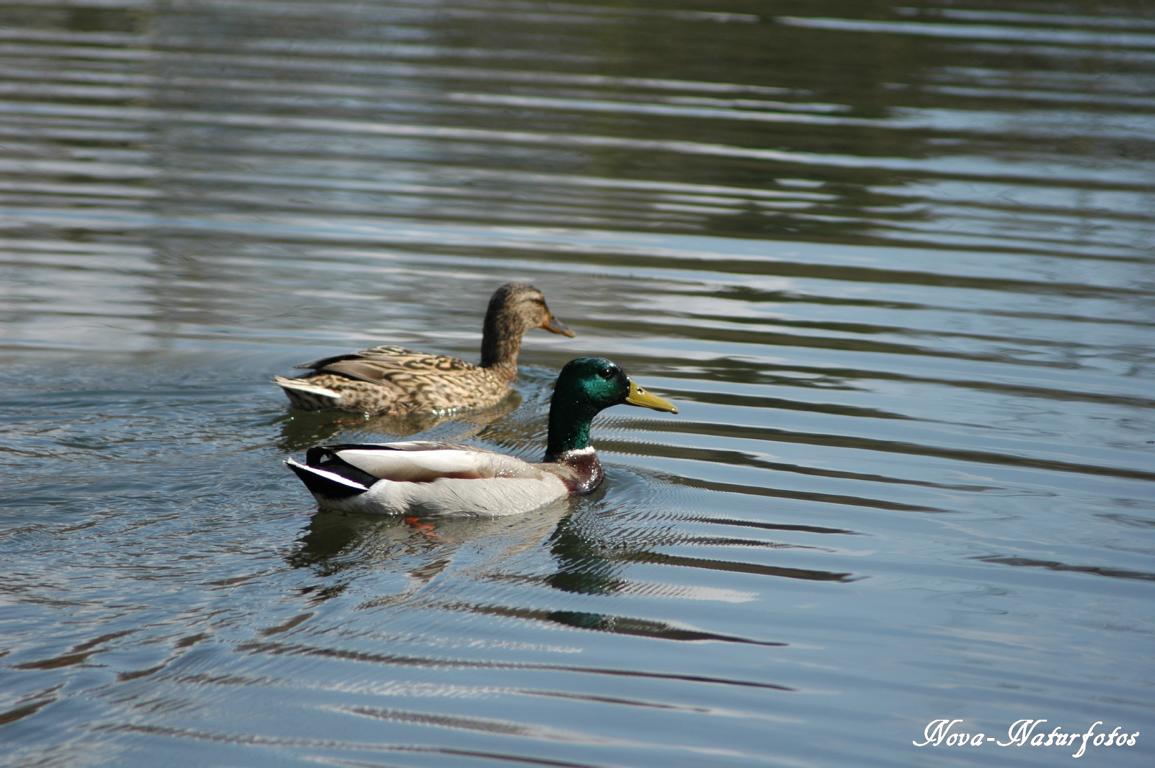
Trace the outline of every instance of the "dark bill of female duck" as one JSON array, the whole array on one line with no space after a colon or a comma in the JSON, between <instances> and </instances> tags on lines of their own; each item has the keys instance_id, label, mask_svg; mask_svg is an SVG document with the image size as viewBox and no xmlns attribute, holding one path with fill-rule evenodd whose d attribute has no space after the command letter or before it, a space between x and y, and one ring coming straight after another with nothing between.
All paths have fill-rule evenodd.
<instances>
[{"instance_id":1,"label":"dark bill of female duck","mask_svg":"<svg viewBox=\"0 0 1155 768\"><path fill-rule=\"evenodd\" d=\"M560 372L551 401L545 460L534 463L477 447L434 442L412 442L318 446L308 450L304 464L290 458L285 461L324 509L384 515L469 516L495 516L528 512L563 497L589 493L600 485L605 473L589 440L591 421L598 412L613 405L627 404L676 414L675 405L635 384L618 365L604 358L586 357L572 360Z\"/></svg>"}]
</instances>

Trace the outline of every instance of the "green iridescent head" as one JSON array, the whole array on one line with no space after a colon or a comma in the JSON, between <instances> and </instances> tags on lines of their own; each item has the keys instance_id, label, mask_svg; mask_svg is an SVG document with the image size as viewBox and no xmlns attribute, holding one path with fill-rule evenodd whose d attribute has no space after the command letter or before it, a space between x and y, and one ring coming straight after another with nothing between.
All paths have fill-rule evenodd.
<instances>
[{"instance_id":1,"label":"green iridescent head","mask_svg":"<svg viewBox=\"0 0 1155 768\"><path fill-rule=\"evenodd\" d=\"M585 448L589 443L589 428L592 417L605 408L620 404L628 404L677 414L676 407L664 399L649 393L630 379L616 363L602 357L582 357L570 361L560 372L551 401L547 461L565 452Z\"/></svg>"}]
</instances>

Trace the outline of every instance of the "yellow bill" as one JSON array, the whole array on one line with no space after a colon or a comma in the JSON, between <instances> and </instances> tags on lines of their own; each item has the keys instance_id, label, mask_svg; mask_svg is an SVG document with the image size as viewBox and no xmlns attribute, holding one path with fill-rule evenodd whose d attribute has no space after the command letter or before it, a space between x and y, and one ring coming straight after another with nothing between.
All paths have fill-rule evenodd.
<instances>
[{"instance_id":1,"label":"yellow bill","mask_svg":"<svg viewBox=\"0 0 1155 768\"><path fill-rule=\"evenodd\" d=\"M676 407L668 401L656 395L649 393L643 388L639 386L631 379L629 379L629 392L625 401L627 404L649 408L660 411L674 413L678 412Z\"/></svg>"}]
</instances>

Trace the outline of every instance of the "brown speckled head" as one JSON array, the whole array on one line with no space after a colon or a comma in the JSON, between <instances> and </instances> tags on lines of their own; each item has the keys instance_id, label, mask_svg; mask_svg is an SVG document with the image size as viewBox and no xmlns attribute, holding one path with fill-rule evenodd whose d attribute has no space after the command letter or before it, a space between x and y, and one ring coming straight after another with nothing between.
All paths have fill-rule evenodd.
<instances>
[{"instance_id":1,"label":"brown speckled head","mask_svg":"<svg viewBox=\"0 0 1155 768\"><path fill-rule=\"evenodd\" d=\"M551 332L571 337L575 335L570 329L553 316L541 291L531 285L522 283L508 283L498 288L491 297L485 318L481 351L481 366L485 368L501 369L503 374L511 380L516 377L518 357L522 335L531 328L541 328Z\"/></svg>"}]
</instances>

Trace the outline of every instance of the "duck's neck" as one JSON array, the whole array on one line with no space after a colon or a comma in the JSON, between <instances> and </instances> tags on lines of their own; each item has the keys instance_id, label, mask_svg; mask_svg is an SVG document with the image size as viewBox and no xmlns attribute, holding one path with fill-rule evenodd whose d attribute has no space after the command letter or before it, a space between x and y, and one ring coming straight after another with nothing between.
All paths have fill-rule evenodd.
<instances>
[{"instance_id":1,"label":"duck's neck","mask_svg":"<svg viewBox=\"0 0 1155 768\"><path fill-rule=\"evenodd\" d=\"M480 364L482 368L490 369L509 380L516 379L522 332L503 312L488 312L485 319L482 339Z\"/></svg>"},{"instance_id":2,"label":"duck's neck","mask_svg":"<svg viewBox=\"0 0 1155 768\"><path fill-rule=\"evenodd\" d=\"M593 446L583 449L571 451L563 454L553 463L559 470L555 472L572 494L588 494L597 488L604 479L604 472Z\"/></svg>"},{"instance_id":3,"label":"duck's neck","mask_svg":"<svg viewBox=\"0 0 1155 768\"><path fill-rule=\"evenodd\" d=\"M576 414L569 410L560 408L555 403L551 405L545 462L556 461L566 453L589 448L589 435L593 414Z\"/></svg>"}]
</instances>

